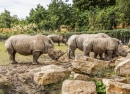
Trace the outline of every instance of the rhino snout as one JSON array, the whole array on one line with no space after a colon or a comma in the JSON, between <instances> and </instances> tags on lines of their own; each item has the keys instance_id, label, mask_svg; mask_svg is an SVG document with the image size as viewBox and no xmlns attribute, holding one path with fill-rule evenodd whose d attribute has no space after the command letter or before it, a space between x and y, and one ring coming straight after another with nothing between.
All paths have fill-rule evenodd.
<instances>
[{"instance_id":1,"label":"rhino snout","mask_svg":"<svg viewBox=\"0 0 130 94\"><path fill-rule=\"evenodd\" d=\"M53 50L55 51L48 52L48 56L49 55L51 59L56 60L57 60L62 56L65 54L65 53L60 50Z\"/></svg>"}]
</instances>

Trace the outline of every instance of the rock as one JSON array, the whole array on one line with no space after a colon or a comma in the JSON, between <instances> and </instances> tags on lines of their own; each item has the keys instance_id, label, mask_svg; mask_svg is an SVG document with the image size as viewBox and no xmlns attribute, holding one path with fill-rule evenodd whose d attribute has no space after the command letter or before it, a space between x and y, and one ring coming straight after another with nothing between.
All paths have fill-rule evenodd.
<instances>
[{"instance_id":1,"label":"rock","mask_svg":"<svg viewBox=\"0 0 130 94\"><path fill-rule=\"evenodd\" d=\"M116 66L114 70L116 74L121 75L125 75L123 76L130 75L130 59L128 59L120 63Z\"/></svg>"},{"instance_id":2,"label":"rock","mask_svg":"<svg viewBox=\"0 0 130 94\"><path fill-rule=\"evenodd\" d=\"M72 76L74 76L74 80L82 80L86 81L90 80L90 77L86 75L76 73Z\"/></svg>"},{"instance_id":3,"label":"rock","mask_svg":"<svg viewBox=\"0 0 130 94\"><path fill-rule=\"evenodd\" d=\"M9 81L9 79L5 76L1 74L0 75L0 86L4 84L2 83L8 83Z\"/></svg>"},{"instance_id":4,"label":"rock","mask_svg":"<svg viewBox=\"0 0 130 94\"><path fill-rule=\"evenodd\" d=\"M128 60L130 57L130 53L128 53L126 57ZM129 50L129 52L130 52L130 51Z\"/></svg>"},{"instance_id":5,"label":"rock","mask_svg":"<svg viewBox=\"0 0 130 94\"><path fill-rule=\"evenodd\" d=\"M115 62L115 66L122 62L126 60L128 58L122 57L120 58L118 58Z\"/></svg>"},{"instance_id":6,"label":"rock","mask_svg":"<svg viewBox=\"0 0 130 94\"><path fill-rule=\"evenodd\" d=\"M116 76L114 76L108 79L109 78L104 78L102 79L103 85L104 83L107 87L109 84L109 82L114 81L123 83L127 83L127 79L124 77Z\"/></svg>"},{"instance_id":7,"label":"rock","mask_svg":"<svg viewBox=\"0 0 130 94\"><path fill-rule=\"evenodd\" d=\"M66 80L63 82L62 89L62 94L97 94L96 91L96 86L94 82L92 81L88 81L74 80Z\"/></svg>"},{"instance_id":8,"label":"rock","mask_svg":"<svg viewBox=\"0 0 130 94\"><path fill-rule=\"evenodd\" d=\"M63 68L59 66L53 65L47 65L49 66L45 66L41 67L41 71L38 72L34 74L34 80L37 84L41 85L45 85L53 83L57 83L58 81L62 80L66 77L70 75L70 71L68 71L68 70Z\"/></svg>"},{"instance_id":9,"label":"rock","mask_svg":"<svg viewBox=\"0 0 130 94\"><path fill-rule=\"evenodd\" d=\"M119 82L109 79L103 79L103 82L106 86L106 94L130 94L130 84L123 83Z\"/></svg>"},{"instance_id":10,"label":"rock","mask_svg":"<svg viewBox=\"0 0 130 94\"><path fill-rule=\"evenodd\" d=\"M97 74L97 72L104 70L103 71L110 68L110 61L106 61L90 58L92 57L85 57L81 56L83 57L77 57L72 63L72 67L74 72L79 73L85 73L95 75Z\"/></svg>"}]
</instances>

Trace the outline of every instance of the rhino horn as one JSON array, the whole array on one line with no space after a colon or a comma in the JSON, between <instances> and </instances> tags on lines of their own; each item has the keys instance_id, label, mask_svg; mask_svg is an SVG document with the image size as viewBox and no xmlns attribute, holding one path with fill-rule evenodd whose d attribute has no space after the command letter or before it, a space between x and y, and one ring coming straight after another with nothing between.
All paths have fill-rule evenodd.
<instances>
[{"instance_id":1,"label":"rhino horn","mask_svg":"<svg viewBox=\"0 0 130 94\"><path fill-rule=\"evenodd\" d=\"M58 56L60 57L64 55L64 54L68 52L62 52L60 49Z\"/></svg>"}]
</instances>

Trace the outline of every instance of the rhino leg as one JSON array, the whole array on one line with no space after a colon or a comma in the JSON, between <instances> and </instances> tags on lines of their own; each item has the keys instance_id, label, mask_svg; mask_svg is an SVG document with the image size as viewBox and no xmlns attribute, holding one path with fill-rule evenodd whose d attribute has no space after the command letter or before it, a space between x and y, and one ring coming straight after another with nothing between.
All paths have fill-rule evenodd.
<instances>
[{"instance_id":1,"label":"rhino leg","mask_svg":"<svg viewBox=\"0 0 130 94\"><path fill-rule=\"evenodd\" d=\"M60 42L58 42L58 46L60 46Z\"/></svg>"},{"instance_id":2,"label":"rhino leg","mask_svg":"<svg viewBox=\"0 0 130 94\"><path fill-rule=\"evenodd\" d=\"M103 60L102 53L99 53L100 60ZM95 53L94 56L94 58L97 58L98 53Z\"/></svg>"},{"instance_id":3,"label":"rhino leg","mask_svg":"<svg viewBox=\"0 0 130 94\"><path fill-rule=\"evenodd\" d=\"M114 51L110 50L108 52L107 50L107 55L106 60L108 61L112 59L112 56L113 52Z\"/></svg>"},{"instance_id":4,"label":"rhino leg","mask_svg":"<svg viewBox=\"0 0 130 94\"><path fill-rule=\"evenodd\" d=\"M39 64L38 59L41 54L41 52L39 51L35 51L37 52L33 52L33 64Z\"/></svg>"},{"instance_id":5,"label":"rhino leg","mask_svg":"<svg viewBox=\"0 0 130 94\"><path fill-rule=\"evenodd\" d=\"M19 63L15 61L15 56L16 52L15 51L11 51L11 52L8 50L7 50L9 55L9 59L11 62L11 64L15 64Z\"/></svg>"},{"instance_id":6,"label":"rhino leg","mask_svg":"<svg viewBox=\"0 0 130 94\"><path fill-rule=\"evenodd\" d=\"M69 49L68 50L68 54L67 52L68 56L69 59L73 59L75 56L75 50Z\"/></svg>"},{"instance_id":7,"label":"rhino leg","mask_svg":"<svg viewBox=\"0 0 130 94\"><path fill-rule=\"evenodd\" d=\"M90 57L89 53L91 52L90 49L86 49L86 48L85 46L83 52L84 50L84 56L86 56Z\"/></svg>"},{"instance_id":8,"label":"rhino leg","mask_svg":"<svg viewBox=\"0 0 130 94\"><path fill-rule=\"evenodd\" d=\"M104 60L103 55L101 52L99 55L100 56L100 60Z\"/></svg>"},{"instance_id":9,"label":"rhino leg","mask_svg":"<svg viewBox=\"0 0 130 94\"><path fill-rule=\"evenodd\" d=\"M94 58L97 58L97 55L99 54L95 53L94 54Z\"/></svg>"}]
</instances>

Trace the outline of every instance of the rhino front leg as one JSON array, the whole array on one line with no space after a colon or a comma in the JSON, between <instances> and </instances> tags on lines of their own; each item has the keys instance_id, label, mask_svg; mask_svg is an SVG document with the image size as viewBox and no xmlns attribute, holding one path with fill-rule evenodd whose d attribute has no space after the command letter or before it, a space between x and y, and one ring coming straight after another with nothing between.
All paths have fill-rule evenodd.
<instances>
[{"instance_id":1,"label":"rhino front leg","mask_svg":"<svg viewBox=\"0 0 130 94\"><path fill-rule=\"evenodd\" d=\"M69 59L73 59L75 56L75 50L69 49L68 50L68 57Z\"/></svg>"},{"instance_id":2,"label":"rhino front leg","mask_svg":"<svg viewBox=\"0 0 130 94\"><path fill-rule=\"evenodd\" d=\"M109 60L108 61L112 59L112 57L113 51L109 50L108 52L107 50L107 59L105 60Z\"/></svg>"},{"instance_id":3,"label":"rhino front leg","mask_svg":"<svg viewBox=\"0 0 130 94\"><path fill-rule=\"evenodd\" d=\"M84 52L84 56L86 56L90 57L89 53L91 52L90 49L86 49L86 48L85 46L83 50Z\"/></svg>"},{"instance_id":4,"label":"rhino front leg","mask_svg":"<svg viewBox=\"0 0 130 94\"><path fill-rule=\"evenodd\" d=\"M41 54L41 52L37 51L35 52L33 52L33 64L39 64L38 59Z\"/></svg>"}]
</instances>

